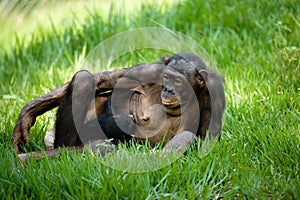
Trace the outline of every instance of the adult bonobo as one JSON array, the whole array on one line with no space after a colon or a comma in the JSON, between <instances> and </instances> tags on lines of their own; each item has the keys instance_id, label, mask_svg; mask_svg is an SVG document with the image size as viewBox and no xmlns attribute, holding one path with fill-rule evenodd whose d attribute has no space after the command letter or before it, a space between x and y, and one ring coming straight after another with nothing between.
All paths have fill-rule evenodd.
<instances>
[{"instance_id":1,"label":"adult bonobo","mask_svg":"<svg viewBox=\"0 0 300 200\"><path fill-rule=\"evenodd\" d=\"M210 71L199 57L190 53L180 53L165 59L163 63L142 64L129 68L95 74L93 75L86 71L81 71L75 74L72 81L28 104L22 110L13 133L13 140L16 151L20 150L23 142L28 142L28 135L30 127L34 124L36 117L59 105L55 127L52 132L55 136L53 144L54 148L62 146L77 146L88 142L102 140L106 138L112 138L115 143L127 141L133 139L143 142L147 139L152 146L162 141L166 149L179 148L179 146L187 147L198 137L205 138L209 133L209 137L220 137L223 113L225 106L225 100L223 80L218 74Z\"/></svg>"}]
</instances>

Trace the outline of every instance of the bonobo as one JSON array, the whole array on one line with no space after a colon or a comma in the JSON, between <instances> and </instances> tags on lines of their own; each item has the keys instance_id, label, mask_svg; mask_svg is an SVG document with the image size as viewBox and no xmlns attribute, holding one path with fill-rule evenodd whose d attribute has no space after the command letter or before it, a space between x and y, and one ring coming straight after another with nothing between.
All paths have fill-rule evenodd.
<instances>
[{"instance_id":1,"label":"bonobo","mask_svg":"<svg viewBox=\"0 0 300 200\"><path fill-rule=\"evenodd\" d=\"M109 138L116 143L129 141L133 138L138 141L143 142L148 141L152 145L162 142L166 148L178 148L178 142L173 139L180 140L183 146L192 143L198 136L202 139L207 137L219 139L221 130L223 112L225 108L225 97L222 77L208 69L199 57L191 53L178 53L160 62L149 64L140 64L130 68L125 68L109 72L104 72L93 75L86 71L77 72L73 77L72 81L28 104L22 110L13 133L14 146L16 151L21 150L23 142L28 142L28 135L30 128L34 124L36 117L53 108L58 106L55 128L54 148L65 146L77 146L87 142ZM176 147L171 147L174 142Z\"/></svg>"}]
</instances>

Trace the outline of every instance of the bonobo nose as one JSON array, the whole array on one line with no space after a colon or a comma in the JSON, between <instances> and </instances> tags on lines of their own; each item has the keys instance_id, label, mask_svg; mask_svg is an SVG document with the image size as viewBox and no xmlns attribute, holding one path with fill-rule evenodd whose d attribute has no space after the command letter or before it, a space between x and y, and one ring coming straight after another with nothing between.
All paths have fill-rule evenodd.
<instances>
[{"instance_id":1,"label":"bonobo nose","mask_svg":"<svg viewBox=\"0 0 300 200\"><path fill-rule=\"evenodd\" d=\"M166 86L163 90L163 93L169 95L174 95L175 94L173 89L171 88L166 88Z\"/></svg>"}]
</instances>

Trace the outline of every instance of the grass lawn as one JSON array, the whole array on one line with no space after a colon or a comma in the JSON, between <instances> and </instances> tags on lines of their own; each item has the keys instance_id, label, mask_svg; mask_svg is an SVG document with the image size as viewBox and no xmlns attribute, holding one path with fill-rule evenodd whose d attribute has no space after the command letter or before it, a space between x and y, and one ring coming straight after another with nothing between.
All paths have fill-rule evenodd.
<instances>
[{"instance_id":1,"label":"grass lawn","mask_svg":"<svg viewBox=\"0 0 300 200\"><path fill-rule=\"evenodd\" d=\"M20 3L11 9L0 7L0 102L0 199L160 199L219 199L300 199L300 26L300 4L297 0L261 1L219 1L215 0L203 1L163 1L156 3L149 1L142 5L136 1L124 3L115 0L116 7L110 7L110 3L95 4L91 1L87 4L82 1L37 5L32 0L25 6ZM197 150L197 145L170 165L156 171L141 173L132 173L119 171L106 166L97 158L88 153L81 154L65 151L59 158L42 160L38 162L30 161L26 167L15 161L15 154L12 148L11 136L17 119L22 107L31 101L69 81L91 51L102 41L120 32L143 27L163 27L183 33L198 42L216 62L218 70L225 79L225 86L227 106L224 118L221 141L203 158ZM54 125L55 109L39 117L30 133L30 143L26 150L44 150L43 135ZM129 67L141 62L153 62L159 60L163 52L152 50L138 50L125 55L116 61L112 68ZM7 1L0 1L1 6ZM166 41L165 45L173 45Z\"/></svg>"}]
</instances>

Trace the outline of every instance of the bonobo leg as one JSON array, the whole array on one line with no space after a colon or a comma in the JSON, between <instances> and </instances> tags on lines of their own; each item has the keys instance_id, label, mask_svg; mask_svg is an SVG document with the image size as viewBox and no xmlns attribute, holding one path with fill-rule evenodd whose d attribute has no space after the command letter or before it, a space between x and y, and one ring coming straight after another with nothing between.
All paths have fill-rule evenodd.
<instances>
[{"instance_id":1,"label":"bonobo leg","mask_svg":"<svg viewBox=\"0 0 300 200\"><path fill-rule=\"evenodd\" d=\"M78 71L74 76L67 89L66 95L65 95L60 104L58 109L55 127L56 132L54 145L55 147L64 146L72 146L77 145L81 143L80 139L78 135L78 131L81 127L86 116L87 111L91 101L95 98L95 88L96 86L94 76L87 71Z\"/></svg>"},{"instance_id":2,"label":"bonobo leg","mask_svg":"<svg viewBox=\"0 0 300 200\"><path fill-rule=\"evenodd\" d=\"M118 149L116 146L112 145L104 140L94 140L85 145L81 145L69 147L66 148L69 150L74 150L79 153L81 153L87 150L97 155L103 156L108 153ZM27 153L21 154L18 155L19 159L25 163L28 160L32 157L37 160L43 159L44 157L51 158L56 158L54 157L61 155L64 149L60 148L54 148L56 149L47 150L42 152L40 151Z\"/></svg>"}]
</instances>

